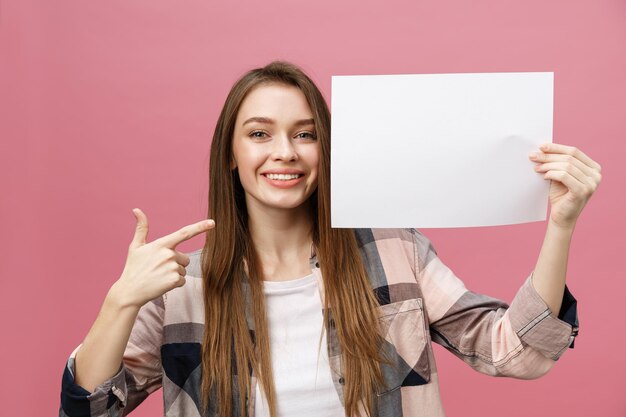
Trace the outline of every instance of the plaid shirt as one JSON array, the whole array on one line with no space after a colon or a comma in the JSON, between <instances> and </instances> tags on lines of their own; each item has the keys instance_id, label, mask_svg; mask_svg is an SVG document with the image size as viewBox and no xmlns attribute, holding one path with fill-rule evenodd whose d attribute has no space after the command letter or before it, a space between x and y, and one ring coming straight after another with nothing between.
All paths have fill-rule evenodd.
<instances>
[{"instance_id":1,"label":"plaid shirt","mask_svg":"<svg viewBox=\"0 0 626 417\"><path fill-rule=\"evenodd\" d=\"M545 374L572 343L578 332L576 301L566 288L561 310L558 316L554 315L536 291L528 277L520 288L510 306L499 300L471 292L439 259L429 240L416 229L355 229L365 267L380 305L378 309L380 328L385 340L382 348L393 364L382 366L386 387L376 393L376 417L443 416L431 340L442 345L477 371L490 375L530 379ZM201 346L204 328L204 317L200 261L201 249L189 254L191 262L187 269L187 283L148 303L141 309L134 325L119 372L90 393L74 383L74 359L77 348L68 359L62 381L60 416L122 416L128 414L152 392L163 386L164 416L200 416ZM328 352L334 385L342 403L344 381L341 359L342 353L331 314L328 336ZM317 278L323 299L323 282L317 258L314 254L310 260L312 271ZM249 416L254 416L256 377L252 375L252 388L247 400ZM241 416L238 401L234 401L234 415ZM216 409L210 409L208 415L217 416ZM234 396L239 396L234 383Z\"/></svg>"}]
</instances>

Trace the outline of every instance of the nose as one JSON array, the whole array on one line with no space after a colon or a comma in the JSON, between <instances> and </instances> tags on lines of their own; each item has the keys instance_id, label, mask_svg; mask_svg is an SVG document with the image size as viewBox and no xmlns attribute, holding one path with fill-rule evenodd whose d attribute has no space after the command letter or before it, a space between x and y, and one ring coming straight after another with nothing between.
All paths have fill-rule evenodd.
<instances>
[{"instance_id":1,"label":"nose","mask_svg":"<svg viewBox=\"0 0 626 417\"><path fill-rule=\"evenodd\" d=\"M272 159L278 161L296 161L298 158L298 154L296 149L292 141L289 136L285 135L279 135L275 137L273 142L272 155Z\"/></svg>"}]
</instances>

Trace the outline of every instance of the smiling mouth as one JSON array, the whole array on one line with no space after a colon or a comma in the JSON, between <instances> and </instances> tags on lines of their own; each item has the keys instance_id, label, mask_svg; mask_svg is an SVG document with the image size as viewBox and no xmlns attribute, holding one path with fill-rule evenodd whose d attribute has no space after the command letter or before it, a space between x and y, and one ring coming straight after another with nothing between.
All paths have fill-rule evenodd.
<instances>
[{"instance_id":1,"label":"smiling mouth","mask_svg":"<svg viewBox=\"0 0 626 417\"><path fill-rule=\"evenodd\" d=\"M305 174L263 174L265 177L271 180L288 181L290 180L297 179L303 176Z\"/></svg>"}]
</instances>

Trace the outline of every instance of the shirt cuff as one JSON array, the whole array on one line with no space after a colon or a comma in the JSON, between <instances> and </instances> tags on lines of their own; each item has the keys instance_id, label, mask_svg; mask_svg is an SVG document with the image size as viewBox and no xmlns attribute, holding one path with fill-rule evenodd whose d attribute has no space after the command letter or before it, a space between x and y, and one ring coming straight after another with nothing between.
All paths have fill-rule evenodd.
<instances>
[{"instance_id":1,"label":"shirt cuff","mask_svg":"<svg viewBox=\"0 0 626 417\"><path fill-rule=\"evenodd\" d=\"M73 356L68 359L62 380L61 401L61 407L67 417L89 417L93 415L105 415L107 410L119 401L119 406L124 408L126 399L126 390L125 369L123 363L116 374L95 388L93 392L90 392L75 382L75 360Z\"/></svg>"},{"instance_id":2,"label":"shirt cuff","mask_svg":"<svg viewBox=\"0 0 626 417\"><path fill-rule=\"evenodd\" d=\"M513 300L508 310L509 318L514 330L522 342L536 349L550 359L557 360L565 351L569 347L574 348L574 340L578 333L577 302L566 285L561 307L558 316L553 313L538 293L531 282L532 273L524 283Z\"/></svg>"}]
</instances>

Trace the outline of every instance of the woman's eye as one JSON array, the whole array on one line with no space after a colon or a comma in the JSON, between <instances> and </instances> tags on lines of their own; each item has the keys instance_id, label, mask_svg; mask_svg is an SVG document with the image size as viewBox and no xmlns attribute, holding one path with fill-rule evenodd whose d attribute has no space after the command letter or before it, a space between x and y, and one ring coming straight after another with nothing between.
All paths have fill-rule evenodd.
<instances>
[{"instance_id":1,"label":"woman's eye","mask_svg":"<svg viewBox=\"0 0 626 417\"><path fill-rule=\"evenodd\" d=\"M254 131L250 133L249 136L255 138L264 138L265 132L261 131Z\"/></svg>"},{"instance_id":2,"label":"woman's eye","mask_svg":"<svg viewBox=\"0 0 626 417\"><path fill-rule=\"evenodd\" d=\"M296 136L302 139L316 139L316 137L314 133L310 132L301 132Z\"/></svg>"}]
</instances>

